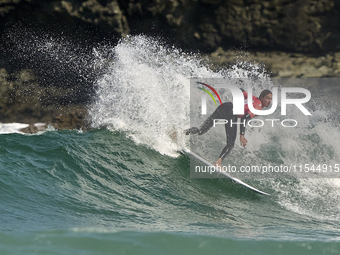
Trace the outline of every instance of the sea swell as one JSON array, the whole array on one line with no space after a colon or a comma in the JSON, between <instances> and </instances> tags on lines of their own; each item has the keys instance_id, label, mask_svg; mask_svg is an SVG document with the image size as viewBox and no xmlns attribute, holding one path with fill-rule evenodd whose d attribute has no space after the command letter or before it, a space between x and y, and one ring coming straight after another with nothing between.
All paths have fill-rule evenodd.
<instances>
[{"instance_id":1,"label":"sea swell","mask_svg":"<svg viewBox=\"0 0 340 255\"><path fill-rule=\"evenodd\" d=\"M184 242L179 254L196 247L198 253L214 247L222 254L227 248L231 251L250 253L252 248L264 245L263 253L272 254L279 251L315 252L326 251L333 253L338 252L339 230L339 179L312 172L269 176L240 176L248 183L271 194L270 197L257 194L228 179L200 179L190 178L190 158L182 151L189 146L189 140L181 131L190 126L190 78L226 78L240 87L238 79L245 79L246 83L257 84L256 93L274 83L258 66L246 63L217 71L210 70L195 54L185 54L177 49L166 46L153 38L138 36L124 39L115 47L108 47L106 57L96 54L97 63L105 63L106 70L96 81L97 90L93 102L89 107L93 130L86 132L79 130L67 130L59 131L52 128L33 135L27 135L10 132L0 135L0 214L1 237L0 246L7 252L14 247L13 243L20 242L33 253L42 250L57 252L56 248L50 244L64 246L66 252L72 250L78 251L99 239L103 246L97 250L104 254L115 248L120 252L133 253L137 250L147 253L162 249L154 244L165 242L165 253L171 253L171 243ZM293 110L289 117L298 119L301 125L295 129L265 127L247 129L248 144L246 149L236 145L226 162L235 166L269 164L338 164L340 152L339 145L333 142L339 140L339 121L328 117L334 114L334 108L324 107L322 97L315 93L315 99L319 104L311 103L312 117L301 117L298 109ZM224 129L216 130L215 140L200 138L201 154L212 162L220 150L210 144L223 145L225 140ZM176 142L168 136L170 131L177 133ZM274 113L272 118L281 118L280 113ZM222 95L226 101L229 97L227 92Z\"/></svg>"},{"instance_id":2,"label":"sea swell","mask_svg":"<svg viewBox=\"0 0 340 255\"><path fill-rule=\"evenodd\" d=\"M194 179L189 177L189 157L183 154L176 158L167 156L145 146L136 144L122 133L103 129L84 133L76 131L51 131L38 135L27 135L15 134L1 135L1 191L2 231L42 231L56 229L91 228L109 231L151 231L176 232L233 238L267 240L265 239L288 240L294 239L305 240L328 239L337 240L338 209L333 206L337 199L336 191L332 184L337 185L335 180L321 181L327 188L327 199L323 199L326 189L314 189L314 193L302 193L301 187L311 190L315 182L296 179L270 179L249 181L253 185L261 185L261 189L271 192L272 197L262 197L229 180L223 179Z\"/></svg>"}]
</instances>

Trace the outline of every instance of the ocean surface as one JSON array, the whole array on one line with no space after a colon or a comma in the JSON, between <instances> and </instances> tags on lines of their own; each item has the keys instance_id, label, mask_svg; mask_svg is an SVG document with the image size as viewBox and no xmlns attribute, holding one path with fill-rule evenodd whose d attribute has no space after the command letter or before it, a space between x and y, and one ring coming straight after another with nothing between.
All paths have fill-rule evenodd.
<instances>
[{"instance_id":1,"label":"ocean surface","mask_svg":"<svg viewBox=\"0 0 340 255\"><path fill-rule=\"evenodd\" d=\"M0 125L0 254L159 254L340 254L340 179L336 176L324 176L319 172L296 174L280 174L269 177L240 177L249 184L272 195L260 195L228 179L190 178L190 157L181 151L189 146L188 137L183 136L181 130L190 127L190 78L202 78L241 77L253 81L264 80L258 91L272 82L263 69L249 63L241 63L228 69L213 71L195 54L186 54L175 48L166 46L154 39L141 36L128 38L109 50L110 54L103 56L94 48L93 66L105 65L105 70L96 82L97 91L89 110L93 130L85 132L81 130L56 130L52 127L36 134L24 134L17 131L25 125ZM237 165L243 162L250 164L325 164L335 166L340 163L340 129L338 119L331 118L339 105L321 93L312 93L312 97L318 99L318 105L309 105L314 110L311 117L299 119L300 126L293 129L263 127L247 131L248 145L246 150L237 145L228 158L228 162ZM208 150L207 158L216 156L220 151ZM177 132L176 142L169 137L169 131Z\"/></svg>"}]
</instances>

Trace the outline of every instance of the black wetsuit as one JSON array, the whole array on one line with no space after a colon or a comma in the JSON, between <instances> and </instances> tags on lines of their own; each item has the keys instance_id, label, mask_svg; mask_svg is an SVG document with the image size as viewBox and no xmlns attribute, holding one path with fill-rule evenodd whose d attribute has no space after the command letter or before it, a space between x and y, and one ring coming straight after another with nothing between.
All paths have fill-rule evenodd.
<instances>
[{"instance_id":1,"label":"black wetsuit","mask_svg":"<svg viewBox=\"0 0 340 255\"><path fill-rule=\"evenodd\" d=\"M194 127L189 129L185 132L187 135L191 133L192 134L196 134L201 135L205 133L212 127L214 123L214 119L224 119L228 121L225 125L226 136L226 140L227 144L223 149L219 157L223 160L231 151L233 149L236 138L237 132L237 124L230 125L232 120L232 123L236 123L239 116L237 115L233 115L233 105L230 101L219 106L204 122L200 128ZM243 136L245 132L245 124L252 117L247 113L241 117L241 123L245 123L244 124L240 124L240 132Z\"/></svg>"}]
</instances>

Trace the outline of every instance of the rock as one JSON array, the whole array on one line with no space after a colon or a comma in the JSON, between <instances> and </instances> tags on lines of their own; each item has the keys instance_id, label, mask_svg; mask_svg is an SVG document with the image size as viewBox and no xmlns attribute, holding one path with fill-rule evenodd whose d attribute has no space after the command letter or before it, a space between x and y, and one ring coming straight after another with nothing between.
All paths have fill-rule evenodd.
<instances>
[{"instance_id":1,"label":"rock","mask_svg":"<svg viewBox=\"0 0 340 255\"><path fill-rule=\"evenodd\" d=\"M72 97L72 89L57 88L40 86L39 81L32 70L26 69L9 75L5 69L0 69L0 123L13 122L29 123L30 125L25 132L33 132L39 130L39 127L34 127L34 123L41 122L49 124L58 129L66 128L67 129L86 129L88 126L86 118L87 112L86 106L79 104L64 105L63 102L65 94Z\"/></svg>"},{"instance_id":2,"label":"rock","mask_svg":"<svg viewBox=\"0 0 340 255\"><path fill-rule=\"evenodd\" d=\"M2 84L2 86L0 86L0 92L1 94L3 89L4 90L7 86L6 87L7 81L7 80L9 76L6 70L7 69L1 68L0 71L0 84Z\"/></svg>"},{"instance_id":3,"label":"rock","mask_svg":"<svg viewBox=\"0 0 340 255\"><path fill-rule=\"evenodd\" d=\"M24 133L37 133L37 132L46 130L48 127L48 125L44 123L32 123L27 127L20 130L20 131Z\"/></svg>"},{"instance_id":4,"label":"rock","mask_svg":"<svg viewBox=\"0 0 340 255\"><path fill-rule=\"evenodd\" d=\"M111 27L122 36L129 34L129 26L127 20L122 11L117 1L116 0L106 3L106 5L103 5L99 2L95 0L89 0L85 1L82 1L81 5L77 6L76 1L62 1L58 3L54 6L54 11L62 13L66 13L71 16L79 19L84 22L99 25L97 24L103 23Z\"/></svg>"},{"instance_id":5,"label":"rock","mask_svg":"<svg viewBox=\"0 0 340 255\"><path fill-rule=\"evenodd\" d=\"M223 66L227 67L243 61L248 62L255 63L260 66L264 65L264 68L269 72L271 77L340 77L340 53L331 53L324 56L317 56L307 55L300 53L274 52L256 52L254 53L250 52L229 50L225 52L222 48L218 48L216 51L209 55L209 58L216 67Z\"/></svg>"},{"instance_id":6,"label":"rock","mask_svg":"<svg viewBox=\"0 0 340 255\"><path fill-rule=\"evenodd\" d=\"M264 51L270 50L308 53L335 52L340 51L340 31L337 26L340 22L340 2L336 0L273 0L231 1L209 0L200 1L194 0L151 0L104 1L94 0L58 0L50 2L44 2L36 0L0 0L0 18L4 25L8 19L12 22L21 21L22 16L31 21L36 21L51 27L59 20L71 24L70 31L78 26L85 27L87 23L93 25L89 30L100 28L105 31L114 30L120 37L131 33L160 34L174 39L182 48L197 49L203 52L213 52L219 47L226 49L234 46L239 47L245 46ZM55 19L48 18L54 13ZM35 15L37 12L44 15Z\"/></svg>"},{"instance_id":7,"label":"rock","mask_svg":"<svg viewBox=\"0 0 340 255\"><path fill-rule=\"evenodd\" d=\"M90 97L94 77L85 77L86 69L73 70L71 66L62 70L52 62L44 61L44 68L49 69L49 74L37 73L41 65L39 56L37 68L33 69L29 53L12 54L16 49L13 41L9 42L8 37L16 27L23 31L27 28L40 31L31 38L58 35L59 29L65 38L79 42L79 49L85 51L78 55L87 54L87 49L105 40L113 45L126 35L137 34L165 37L168 44L175 44L185 51L198 51L209 56L212 62L212 67L230 66L243 61L255 63L269 72L272 77L340 77L340 31L338 27L340 20L340 2L336 0L231 0L128 0L124 1L114 0L58 0L50 1L28 0L0 0L0 62L0 122L25 122L31 124L27 132L36 130L33 124L40 121L61 128L78 128L86 126L86 104ZM12 40L25 40L22 35ZM43 85L40 81L50 79ZM19 43L20 50L26 48ZM27 59L20 58L20 54Z\"/></svg>"}]
</instances>

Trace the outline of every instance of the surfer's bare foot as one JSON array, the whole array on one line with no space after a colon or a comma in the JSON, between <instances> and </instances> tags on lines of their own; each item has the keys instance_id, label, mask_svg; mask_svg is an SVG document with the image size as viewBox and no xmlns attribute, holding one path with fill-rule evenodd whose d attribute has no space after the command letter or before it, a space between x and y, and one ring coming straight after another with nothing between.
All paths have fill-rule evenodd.
<instances>
[{"instance_id":1,"label":"surfer's bare foot","mask_svg":"<svg viewBox=\"0 0 340 255\"><path fill-rule=\"evenodd\" d=\"M220 167L221 168L222 159L220 158L219 157L215 164L215 167Z\"/></svg>"},{"instance_id":2,"label":"surfer's bare foot","mask_svg":"<svg viewBox=\"0 0 340 255\"><path fill-rule=\"evenodd\" d=\"M173 140L177 140L177 133L175 129L172 129L172 130L168 132L169 137Z\"/></svg>"}]
</instances>

